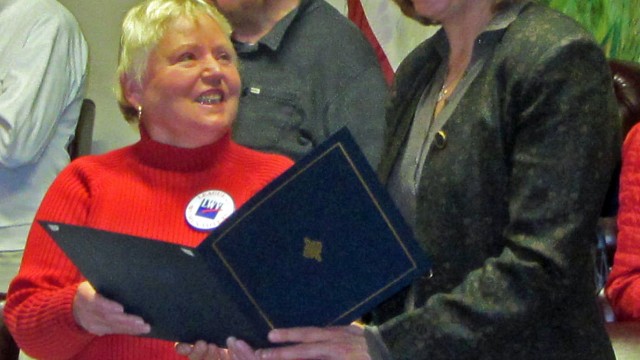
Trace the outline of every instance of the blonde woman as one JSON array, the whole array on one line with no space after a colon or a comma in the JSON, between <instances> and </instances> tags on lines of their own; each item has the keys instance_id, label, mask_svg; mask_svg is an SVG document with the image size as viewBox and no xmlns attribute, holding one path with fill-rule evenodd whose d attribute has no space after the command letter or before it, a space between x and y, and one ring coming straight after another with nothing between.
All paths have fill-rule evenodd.
<instances>
[{"instance_id":1,"label":"blonde woman","mask_svg":"<svg viewBox=\"0 0 640 360\"><path fill-rule=\"evenodd\" d=\"M189 210L193 202L214 201L222 207L219 214L232 212L292 164L289 158L261 153L235 144L230 137L230 128L236 116L240 93L240 79L236 64L236 54L229 39L229 28L223 17L211 6L201 0L148 0L130 10L124 22L118 75L120 80L119 104L127 120L139 122L141 140L135 144L101 155L83 157L66 168L48 190L35 219L87 226L195 247L221 219L211 220ZM21 349L29 355L39 359L186 359L176 351L172 342L136 336L150 332L150 325L142 318L124 312L123 306L98 294L36 222L30 232L21 269L10 288L5 310L5 320ZM226 356L226 351L206 345L204 353L213 356Z\"/></svg>"}]
</instances>

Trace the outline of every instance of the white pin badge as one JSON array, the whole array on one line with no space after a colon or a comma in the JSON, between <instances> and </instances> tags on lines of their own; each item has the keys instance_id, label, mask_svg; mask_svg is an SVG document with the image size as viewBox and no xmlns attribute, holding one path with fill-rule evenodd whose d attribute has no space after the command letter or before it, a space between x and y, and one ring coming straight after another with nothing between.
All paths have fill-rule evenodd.
<instances>
[{"instance_id":1,"label":"white pin badge","mask_svg":"<svg viewBox=\"0 0 640 360\"><path fill-rule=\"evenodd\" d=\"M208 190L197 195L190 201L185 210L185 218L190 225L196 229L204 231L215 229L229 216L235 211L235 205L231 196L224 192L219 190Z\"/></svg>"}]
</instances>

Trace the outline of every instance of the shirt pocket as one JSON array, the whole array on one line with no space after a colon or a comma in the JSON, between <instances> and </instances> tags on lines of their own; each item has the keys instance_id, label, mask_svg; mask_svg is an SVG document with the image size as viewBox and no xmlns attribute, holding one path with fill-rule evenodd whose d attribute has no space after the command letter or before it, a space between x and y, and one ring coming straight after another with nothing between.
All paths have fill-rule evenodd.
<instances>
[{"instance_id":1,"label":"shirt pocket","mask_svg":"<svg viewBox=\"0 0 640 360\"><path fill-rule=\"evenodd\" d=\"M305 121L308 107L303 102L302 91L298 91L270 86L261 86L253 85L245 88L240 102L238 117L234 126L234 138L240 143L261 149L273 149L276 144L280 146L290 146L299 142L300 132Z\"/></svg>"}]
</instances>

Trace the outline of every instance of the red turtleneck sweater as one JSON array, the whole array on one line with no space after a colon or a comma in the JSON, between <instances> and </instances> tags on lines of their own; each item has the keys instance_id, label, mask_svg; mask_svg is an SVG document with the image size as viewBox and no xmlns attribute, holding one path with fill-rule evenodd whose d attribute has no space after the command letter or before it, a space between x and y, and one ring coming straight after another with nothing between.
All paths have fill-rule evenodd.
<instances>
[{"instance_id":1,"label":"red turtleneck sweater","mask_svg":"<svg viewBox=\"0 0 640 360\"><path fill-rule=\"evenodd\" d=\"M194 149L184 149L157 143L143 133L142 140L133 145L101 155L83 157L71 163L53 183L44 199L35 219L75 224L196 247L208 233L192 228L185 219L185 208L196 195L208 190L219 190L231 195L237 209L259 190L292 165L292 161L282 156L261 153L241 146L231 141L228 134L214 144ZM78 285L84 278L38 224L34 223L30 232L21 269L11 286L5 309L5 321L23 351L39 359L185 359L176 354L173 342L123 335L95 336L81 329L73 319L72 302Z\"/></svg>"}]
</instances>

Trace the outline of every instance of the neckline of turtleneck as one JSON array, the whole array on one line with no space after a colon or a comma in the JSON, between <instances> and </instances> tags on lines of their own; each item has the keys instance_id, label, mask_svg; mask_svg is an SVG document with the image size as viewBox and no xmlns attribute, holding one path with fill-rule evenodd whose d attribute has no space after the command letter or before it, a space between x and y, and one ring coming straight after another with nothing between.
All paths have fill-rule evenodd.
<instances>
[{"instance_id":1,"label":"neckline of turtleneck","mask_svg":"<svg viewBox=\"0 0 640 360\"><path fill-rule=\"evenodd\" d=\"M178 171L196 171L205 169L218 164L222 164L229 153L230 146L232 145L231 134L228 132L222 136L219 140L211 144L202 146L195 148L183 148L161 143L154 140L141 127L140 131L141 137L139 141L133 146L134 154L139 158L142 163L155 168Z\"/></svg>"}]
</instances>

